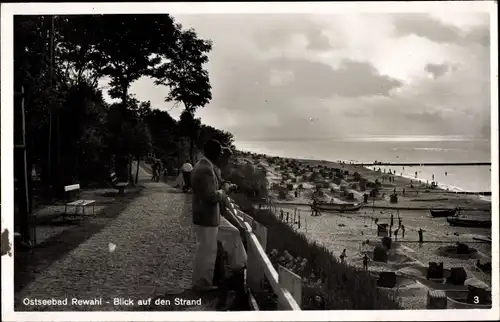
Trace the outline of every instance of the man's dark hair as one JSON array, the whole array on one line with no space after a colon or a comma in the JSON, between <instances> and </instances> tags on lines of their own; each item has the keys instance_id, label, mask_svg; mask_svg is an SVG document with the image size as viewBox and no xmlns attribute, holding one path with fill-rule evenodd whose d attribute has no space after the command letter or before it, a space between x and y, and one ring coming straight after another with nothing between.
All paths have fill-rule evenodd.
<instances>
[{"instance_id":1,"label":"man's dark hair","mask_svg":"<svg viewBox=\"0 0 500 322\"><path fill-rule=\"evenodd\" d=\"M218 140L212 139L206 142L204 146L204 154L208 157L215 157L219 156L222 150L222 146L220 142Z\"/></svg>"}]
</instances>

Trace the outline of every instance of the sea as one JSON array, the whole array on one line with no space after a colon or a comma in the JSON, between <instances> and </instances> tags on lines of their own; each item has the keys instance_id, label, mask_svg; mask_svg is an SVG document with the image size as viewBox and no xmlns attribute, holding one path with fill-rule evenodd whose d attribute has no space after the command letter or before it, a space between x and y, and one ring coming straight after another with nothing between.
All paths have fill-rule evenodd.
<instances>
[{"instance_id":1,"label":"sea","mask_svg":"<svg viewBox=\"0 0 500 322\"><path fill-rule=\"evenodd\" d=\"M235 145L240 150L280 157L335 161L370 163L375 161L386 162L398 162L425 163L438 162L442 163L453 162L491 162L491 142L489 138L477 138L454 136L379 136L375 137L353 137L329 139L299 139L236 141ZM491 188L492 177L491 172L491 166L397 166L379 167L383 169L390 169L398 174L406 177L429 182L436 181L440 187L447 188L453 191L490 192Z\"/></svg>"}]
</instances>

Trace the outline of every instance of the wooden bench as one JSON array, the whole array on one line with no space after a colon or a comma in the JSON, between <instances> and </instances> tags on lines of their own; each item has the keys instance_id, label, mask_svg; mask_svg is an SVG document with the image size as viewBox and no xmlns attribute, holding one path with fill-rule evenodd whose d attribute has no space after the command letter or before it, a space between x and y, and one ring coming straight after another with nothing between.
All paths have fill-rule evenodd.
<instances>
[{"instance_id":1,"label":"wooden bench","mask_svg":"<svg viewBox=\"0 0 500 322\"><path fill-rule=\"evenodd\" d=\"M124 194L125 189L128 185L128 182L119 182L119 180L115 172L112 172L110 175L113 186L118 190L120 195Z\"/></svg>"},{"instance_id":2,"label":"wooden bench","mask_svg":"<svg viewBox=\"0 0 500 322\"><path fill-rule=\"evenodd\" d=\"M92 205L93 213L94 217L95 215L95 200L88 200L80 199L79 195L80 189L80 185L78 184L72 184L74 185L69 185L64 187L65 193L66 191L69 195L69 201L65 203L65 210L63 215L77 215L78 206L82 208L82 215L85 215L85 207L88 206ZM68 206L74 206L75 210L74 214L68 214L67 210Z\"/></svg>"}]
</instances>

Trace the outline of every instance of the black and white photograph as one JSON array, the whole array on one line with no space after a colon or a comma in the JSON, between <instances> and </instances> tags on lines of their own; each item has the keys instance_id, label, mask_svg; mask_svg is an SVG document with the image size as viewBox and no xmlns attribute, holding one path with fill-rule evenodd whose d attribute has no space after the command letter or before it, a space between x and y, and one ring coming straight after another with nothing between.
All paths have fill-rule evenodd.
<instances>
[{"instance_id":1,"label":"black and white photograph","mask_svg":"<svg viewBox=\"0 0 500 322\"><path fill-rule=\"evenodd\" d=\"M498 41L497 4L493 1L392 2L158 3L2 3L1 48L2 189L2 319L30 321L79 320L263 321L276 320L495 320L499 319L498 122Z\"/></svg>"}]
</instances>

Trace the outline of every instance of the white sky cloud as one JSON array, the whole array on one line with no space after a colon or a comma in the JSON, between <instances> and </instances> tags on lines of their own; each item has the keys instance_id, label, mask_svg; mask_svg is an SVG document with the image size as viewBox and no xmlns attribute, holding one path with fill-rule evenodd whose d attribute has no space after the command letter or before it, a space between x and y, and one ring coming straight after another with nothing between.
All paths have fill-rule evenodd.
<instances>
[{"instance_id":1,"label":"white sky cloud","mask_svg":"<svg viewBox=\"0 0 500 322\"><path fill-rule=\"evenodd\" d=\"M233 132L238 140L257 138L279 138L293 134L307 137L349 135L447 134L486 135L489 129L490 100L489 41L489 14L469 13L434 13L427 14L387 14L383 13L322 15L259 14L174 15L187 28L193 27L200 36L213 40L214 45L207 68L210 73L213 97L212 102L197 113L204 122ZM131 91L141 100L151 100L154 107L169 110L173 104L163 102L168 89L154 86L151 80L142 79L132 85ZM175 118L181 113L179 108L169 111ZM314 116L320 120L311 126L309 119ZM438 65L446 72L435 72Z\"/></svg>"}]
</instances>

